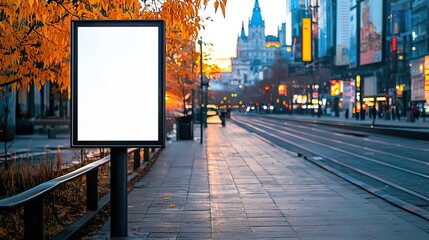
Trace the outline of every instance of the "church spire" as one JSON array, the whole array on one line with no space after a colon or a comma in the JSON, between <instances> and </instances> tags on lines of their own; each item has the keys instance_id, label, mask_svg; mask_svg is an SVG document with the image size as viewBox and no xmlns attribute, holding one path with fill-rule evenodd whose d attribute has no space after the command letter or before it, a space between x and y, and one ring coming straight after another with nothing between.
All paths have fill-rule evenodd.
<instances>
[{"instance_id":1,"label":"church spire","mask_svg":"<svg viewBox=\"0 0 429 240\"><path fill-rule=\"evenodd\" d=\"M260 26L264 27L264 21L262 20L261 11L258 0L255 0L254 9L253 7L253 12L250 24L250 26L254 27L256 26Z\"/></svg>"},{"instance_id":2,"label":"church spire","mask_svg":"<svg viewBox=\"0 0 429 240\"><path fill-rule=\"evenodd\" d=\"M244 27L244 21L242 21L241 35L239 36L242 38L246 38Z\"/></svg>"}]
</instances>

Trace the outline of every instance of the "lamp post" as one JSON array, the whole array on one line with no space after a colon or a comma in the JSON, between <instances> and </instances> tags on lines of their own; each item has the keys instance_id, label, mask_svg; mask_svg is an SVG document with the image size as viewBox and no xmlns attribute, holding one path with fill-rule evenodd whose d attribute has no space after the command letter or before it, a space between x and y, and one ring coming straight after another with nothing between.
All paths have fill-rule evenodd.
<instances>
[{"instance_id":1,"label":"lamp post","mask_svg":"<svg viewBox=\"0 0 429 240\"><path fill-rule=\"evenodd\" d=\"M202 43L202 39L201 37L198 41L198 43L200 46L200 76L201 74L200 83L201 94L200 119L200 142L202 145L203 141L203 110L204 106L203 87L203 62Z\"/></svg>"}]
</instances>

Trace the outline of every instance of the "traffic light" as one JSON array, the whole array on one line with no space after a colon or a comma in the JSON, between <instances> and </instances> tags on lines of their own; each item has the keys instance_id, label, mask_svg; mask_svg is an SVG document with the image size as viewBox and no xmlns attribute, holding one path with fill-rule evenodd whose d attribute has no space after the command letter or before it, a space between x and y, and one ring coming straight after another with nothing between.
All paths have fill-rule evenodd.
<instances>
[{"instance_id":1,"label":"traffic light","mask_svg":"<svg viewBox=\"0 0 429 240\"><path fill-rule=\"evenodd\" d=\"M264 87L264 91L267 93L268 91L269 93L270 87L269 85L265 85Z\"/></svg>"}]
</instances>

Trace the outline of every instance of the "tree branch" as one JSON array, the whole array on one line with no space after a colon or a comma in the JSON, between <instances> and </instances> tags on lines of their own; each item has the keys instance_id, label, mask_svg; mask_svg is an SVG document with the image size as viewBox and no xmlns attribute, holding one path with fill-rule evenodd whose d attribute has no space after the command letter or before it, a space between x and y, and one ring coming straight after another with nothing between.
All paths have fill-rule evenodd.
<instances>
[{"instance_id":1,"label":"tree branch","mask_svg":"<svg viewBox=\"0 0 429 240\"><path fill-rule=\"evenodd\" d=\"M62 3L58 2L58 0L51 0L56 3L57 3L57 5L61 6L67 13L73 16L78 18L79 20L80 18L78 15L74 14L67 9Z\"/></svg>"},{"instance_id":2,"label":"tree branch","mask_svg":"<svg viewBox=\"0 0 429 240\"><path fill-rule=\"evenodd\" d=\"M0 87L2 87L16 83L22 80L22 78L19 78L12 80L8 82L2 83L0 83Z\"/></svg>"}]
</instances>

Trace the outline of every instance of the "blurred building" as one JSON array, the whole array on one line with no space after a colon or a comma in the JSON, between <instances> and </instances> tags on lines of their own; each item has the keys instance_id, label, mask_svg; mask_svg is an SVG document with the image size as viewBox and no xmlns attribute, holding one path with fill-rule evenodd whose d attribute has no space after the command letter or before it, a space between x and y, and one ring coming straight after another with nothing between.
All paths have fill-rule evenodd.
<instances>
[{"instance_id":1,"label":"blurred building","mask_svg":"<svg viewBox=\"0 0 429 240\"><path fill-rule=\"evenodd\" d=\"M364 117L366 107L375 106L387 119L392 108L398 108L403 116L408 116L411 108L416 106L421 108L429 103L429 20L429 1L425 0L286 0L287 11L286 34L286 42L291 42L293 57L289 67L292 79L296 73L304 71L310 77L319 69L331 70L329 76L320 76L316 79L315 84L326 86L336 86L340 82L347 90L342 89L331 96L331 105L337 105L344 109L361 114L358 118ZM311 29L312 33L311 42L311 61L302 62L302 18L311 18ZM308 97L308 102L313 101ZM324 92L330 92L327 88Z\"/></svg>"},{"instance_id":2,"label":"blurred building","mask_svg":"<svg viewBox=\"0 0 429 240\"><path fill-rule=\"evenodd\" d=\"M241 32L237 40L237 51L236 58L232 58L232 75L231 84L250 86L254 85L255 82L262 80L262 69L267 66L271 66L275 61L278 54L280 54L280 49L281 43L279 39L279 36L265 35L265 23L263 20L260 6L258 0L255 0L252 16L248 24L248 34L245 33L244 22L242 24ZM281 28L279 31L281 35Z\"/></svg>"},{"instance_id":3,"label":"blurred building","mask_svg":"<svg viewBox=\"0 0 429 240\"><path fill-rule=\"evenodd\" d=\"M301 62L301 43L302 39L301 36L302 22L302 18L306 17L308 13L308 9L306 7L306 0L287 0L286 9L288 23L290 27L290 34L289 38L291 38L292 54L292 62Z\"/></svg>"}]
</instances>

